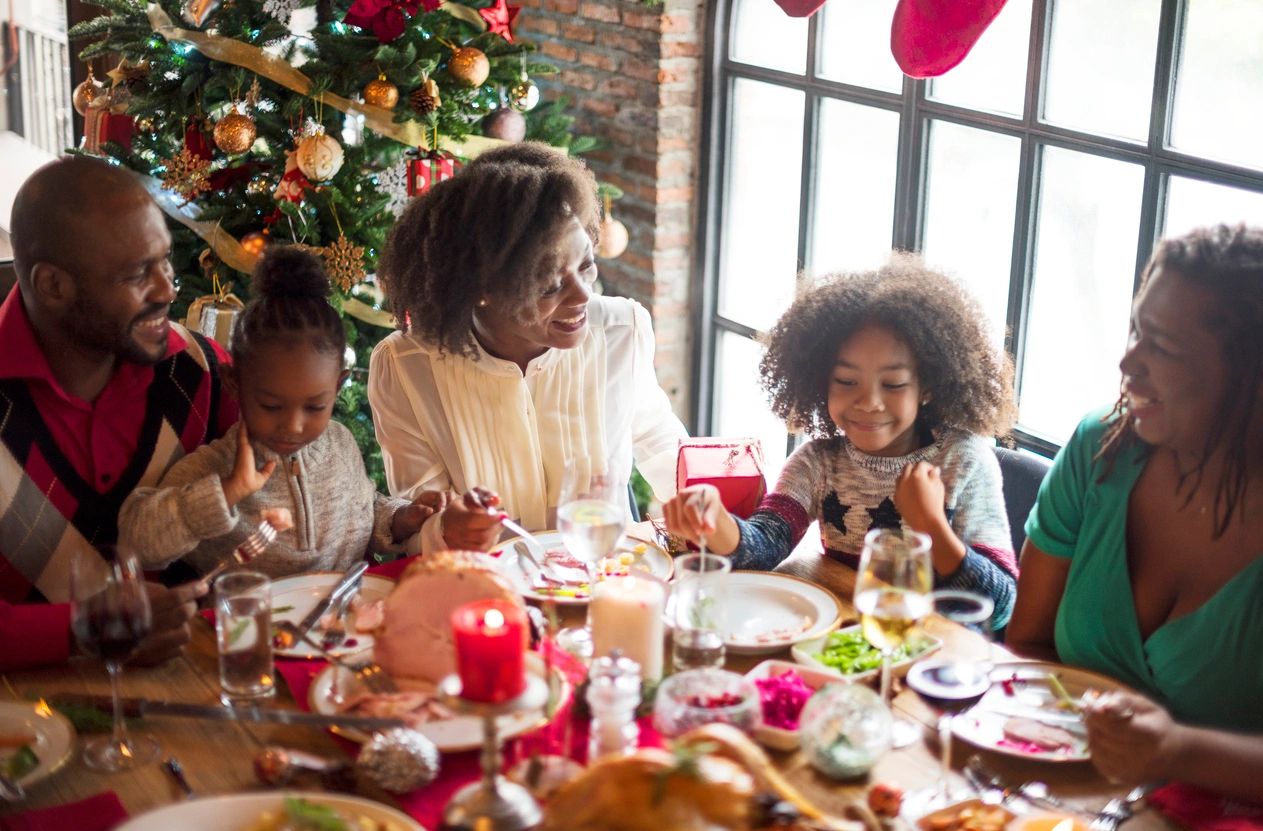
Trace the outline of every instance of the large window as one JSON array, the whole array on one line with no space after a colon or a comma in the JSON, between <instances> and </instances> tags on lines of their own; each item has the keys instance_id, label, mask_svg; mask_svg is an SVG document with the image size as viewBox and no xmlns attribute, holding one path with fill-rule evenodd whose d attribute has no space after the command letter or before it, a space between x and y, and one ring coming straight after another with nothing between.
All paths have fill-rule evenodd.
<instances>
[{"instance_id":1,"label":"large window","mask_svg":"<svg viewBox=\"0 0 1263 831\"><path fill-rule=\"evenodd\" d=\"M771 0L726 0L712 11L706 176L699 328L697 423L701 432L760 436L774 466L789 447L784 426L771 415L757 383L757 334L771 325L794 297L797 275L874 267L894 248L922 251L927 261L964 281L983 302L995 335L1017 360L1021 444L1049 453L1064 442L1084 412L1115 400L1135 278L1158 237L1221 221L1263 224L1263 59L1263 3L1248 0L1011 0L963 63L941 78L917 82L902 76L889 53L890 22L897 0L832 0L810 20L787 18Z\"/></svg>"}]
</instances>

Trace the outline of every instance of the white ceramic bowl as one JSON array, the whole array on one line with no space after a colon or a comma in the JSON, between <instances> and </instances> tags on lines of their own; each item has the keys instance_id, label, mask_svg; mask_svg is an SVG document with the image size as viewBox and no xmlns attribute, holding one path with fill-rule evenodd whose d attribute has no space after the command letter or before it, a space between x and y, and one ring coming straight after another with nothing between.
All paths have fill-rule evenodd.
<instances>
[{"instance_id":1,"label":"white ceramic bowl","mask_svg":"<svg viewBox=\"0 0 1263 831\"><path fill-rule=\"evenodd\" d=\"M752 682L765 678L781 675L788 671L795 671L813 692L830 683L839 683L837 674L807 665L772 659L762 662L747 672L745 677ZM754 738L762 744L775 750L790 751L799 747L800 735L798 729L790 730L769 725L764 720L754 732Z\"/></svg>"},{"instance_id":2,"label":"white ceramic bowl","mask_svg":"<svg viewBox=\"0 0 1263 831\"><path fill-rule=\"evenodd\" d=\"M826 635L800 642L792 647L791 655L799 663L850 681L860 681L877 677L880 672L880 667L855 673L844 673L821 662L819 658L827 639L835 633L858 633L861 627L857 624L848 627L844 627ZM942 640L923 633L914 636L925 646L910 657L891 664L892 677L902 677L915 662L935 653L942 647Z\"/></svg>"}]
</instances>

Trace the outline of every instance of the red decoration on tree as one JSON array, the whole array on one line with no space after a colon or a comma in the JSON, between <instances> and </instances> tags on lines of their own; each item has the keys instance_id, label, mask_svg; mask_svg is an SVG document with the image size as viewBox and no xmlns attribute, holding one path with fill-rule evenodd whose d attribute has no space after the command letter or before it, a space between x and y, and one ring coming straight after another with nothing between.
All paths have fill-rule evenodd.
<instances>
[{"instance_id":1,"label":"red decoration on tree","mask_svg":"<svg viewBox=\"0 0 1263 831\"><path fill-rule=\"evenodd\" d=\"M1004 6L1006 0L899 0L892 22L891 47L894 58L904 73L911 77L920 78L939 76L956 66L963 60Z\"/></svg>"},{"instance_id":2,"label":"red decoration on tree","mask_svg":"<svg viewBox=\"0 0 1263 831\"><path fill-rule=\"evenodd\" d=\"M136 130L135 118L129 115L111 113L108 108L90 106L85 110L84 117L83 149L89 153L101 155L106 142L116 142L129 152L132 146L132 138Z\"/></svg>"},{"instance_id":3,"label":"red decoration on tree","mask_svg":"<svg viewBox=\"0 0 1263 831\"><path fill-rule=\"evenodd\" d=\"M774 0L789 17L810 17L824 5L825 0Z\"/></svg>"},{"instance_id":4,"label":"red decoration on tree","mask_svg":"<svg viewBox=\"0 0 1263 831\"><path fill-rule=\"evenodd\" d=\"M364 29L371 30L381 43L386 43L395 40L403 33L406 23L405 13L408 17L416 15L422 6L428 13L437 10L441 4L441 0L356 0L349 9L344 19L345 23Z\"/></svg>"},{"instance_id":5,"label":"red decoration on tree","mask_svg":"<svg viewBox=\"0 0 1263 831\"><path fill-rule=\"evenodd\" d=\"M407 168L407 192L410 197L419 196L429 190L434 184L452 178L459 168L459 164L454 156L448 152L435 150L423 151L418 149L417 151L410 151Z\"/></svg>"},{"instance_id":6,"label":"red decoration on tree","mask_svg":"<svg viewBox=\"0 0 1263 831\"><path fill-rule=\"evenodd\" d=\"M507 0L495 0L494 5L486 8L479 9L478 13L487 23L489 32L501 35L507 42L512 43L514 39L511 26L520 11L520 7L507 4Z\"/></svg>"}]
</instances>

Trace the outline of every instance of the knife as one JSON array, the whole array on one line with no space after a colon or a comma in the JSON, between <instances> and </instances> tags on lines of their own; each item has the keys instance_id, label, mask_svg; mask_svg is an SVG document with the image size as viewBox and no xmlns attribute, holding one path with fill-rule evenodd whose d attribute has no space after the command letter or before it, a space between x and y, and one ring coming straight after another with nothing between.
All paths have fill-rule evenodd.
<instances>
[{"instance_id":1,"label":"knife","mask_svg":"<svg viewBox=\"0 0 1263 831\"><path fill-rule=\"evenodd\" d=\"M263 707L251 704L232 707L190 703L161 701L139 698L121 698L120 703L124 714L130 717L169 716L245 722L275 723L326 728L335 726L366 731L375 731L407 726L402 719L338 715L329 715ZM52 696L51 703L89 707L106 712L112 712L112 701L110 696L66 693Z\"/></svg>"},{"instance_id":2,"label":"knife","mask_svg":"<svg viewBox=\"0 0 1263 831\"><path fill-rule=\"evenodd\" d=\"M296 626L299 633L304 635L314 627L328 610L332 604L338 601L344 595L353 589L368 567L367 561L362 561L346 572L330 590L308 613Z\"/></svg>"}]
</instances>

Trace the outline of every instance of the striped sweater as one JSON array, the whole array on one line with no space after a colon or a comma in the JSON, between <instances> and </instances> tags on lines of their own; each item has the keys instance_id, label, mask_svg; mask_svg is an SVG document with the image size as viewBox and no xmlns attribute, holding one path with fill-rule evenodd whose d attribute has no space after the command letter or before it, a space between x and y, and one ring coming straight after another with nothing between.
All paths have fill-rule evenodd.
<instances>
[{"instance_id":1,"label":"striped sweater","mask_svg":"<svg viewBox=\"0 0 1263 831\"><path fill-rule=\"evenodd\" d=\"M946 431L932 444L902 457L877 457L860 451L844 437L812 440L798 449L787 461L776 486L748 520L737 519L741 540L732 555L734 568L770 569L786 558L802 538L811 522L818 519L825 554L857 568L865 534L872 528L905 527L893 501L896 478L905 465L923 460L940 467L945 488L945 512L953 531L966 546L966 556L955 573L935 576L936 588L966 589L990 596L995 602L994 629L1006 626L1015 600L1017 569L1002 493L1000 469L991 446L981 437L957 431Z\"/></svg>"}]
</instances>

